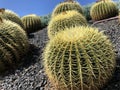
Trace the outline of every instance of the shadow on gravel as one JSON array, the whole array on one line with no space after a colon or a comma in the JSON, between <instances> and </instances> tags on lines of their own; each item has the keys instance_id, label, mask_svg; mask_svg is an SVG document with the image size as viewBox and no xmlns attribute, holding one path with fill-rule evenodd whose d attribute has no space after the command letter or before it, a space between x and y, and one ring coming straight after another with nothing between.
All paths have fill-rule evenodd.
<instances>
[{"instance_id":1,"label":"shadow on gravel","mask_svg":"<svg viewBox=\"0 0 120 90\"><path fill-rule=\"evenodd\" d=\"M22 57L24 58L21 58L20 63L19 61L17 66L14 67L16 68L9 68L9 70L7 70L1 75L0 76L4 77L15 73L15 70L20 70L21 71L25 68L27 68L31 65L35 63L39 60L39 56L42 51L42 49L35 46L36 45L30 44L30 48L27 54Z\"/></svg>"},{"instance_id":2,"label":"shadow on gravel","mask_svg":"<svg viewBox=\"0 0 120 90\"><path fill-rule=\"evenodd\" d=\"M30 38L34 38L34 34L32 33L33 34L29 34L28 36L29 40Z\"/></svg>"},{"instance_id":3,"label":"shadow on gravel","mask_svg":"<svg viewBox=\"0 0 120 90\"><path fill-rule=\"evenodd\" d=\"M113 76L105 86L101 89L99 90L120 90L120 56L116 58L116 62L117 64L115 69L115 73L114 71Z\"/></svg>"}]
</instances>

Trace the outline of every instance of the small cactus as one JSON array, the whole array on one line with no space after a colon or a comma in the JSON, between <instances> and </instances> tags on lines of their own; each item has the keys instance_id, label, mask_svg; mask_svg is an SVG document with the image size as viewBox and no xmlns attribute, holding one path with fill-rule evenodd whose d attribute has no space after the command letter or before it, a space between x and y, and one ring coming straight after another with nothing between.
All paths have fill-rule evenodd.
<instances>
[{"instance_id":1,"label":"small cactus","mask_svg":"<svg viewBox=\"0 0 120 90\"><path fill-rule=\"evenodd\" d=\"M38 31L41 27L41 21L40 17L34 14L30 14L30 15L23 16L21 19L24 25L25 29L28 34L31 33Z\"/></svg>"},{"instance_id":2,"label":"small cactus","mask_svg":"<svg viewBox=\"0 0 120 90\"><path fill-rule=\"evenodd\" d=\"M27 53L28 49L29 49L29 45L27 36L24 30L17 24L13 22L5 20L6 19L0 19L3 21L0 21L0 73L3 72L4 72L4 70L9 68L10 67L15 67L17 63L24 54Z\"/></svg>"},{"instance_id":3,"label":"small cactus","mask_svg":"<svg viewBox=\"0 0 120 90\"><path fill-rule=\"evenodd\" d=\"M97 90L106 84L106 83L111 77L114 71L115 65L116 64L115 57L115 53L112 44L108 38L109 37L105 36L102 32L99 32L97 28L96 28L81 26L80 27L76 26L77 27L68 28L64 29L66 30L59 33L51 40L50 40L45 48L43 55L44 65L45 71L52 85L56 87L57 90Z\"/></svg>"},{"instance_id":4,"label":"small cactus","mask_svg":"<svg viewBox=\"0 0 120 90\"><path fill-rule=\"evenodd\" d=\"M62 12L72 10L78 11L79 13L83 14L83 10L81 6L78 2L72 2L68 1L70 2L63 2L57 5L53 11L52 16L53 17L61 13Z\"/></svg>"},{"instance_id":5,"label":"small cactus","mask_svg":"<svg viewBox=\"0 0 120 90\"><path fill-rule=\"evenodd\" d=\"M76 11L72 10L73 11L69 11L63 12L55 17L51 19L50 23L49 21L48 30L48 36L50 39L54 37L59 31L64 30L64 28L67 28L65 27L69 28L74 26L78 26L82 25L86 26L87 24L87 22L84 16Z\"/></svg>"},{"instance_id":6,"label":"small cactus","mask_svg":"<svg viewBox=\"0 0 120 90\"><path fill-rule=\"evenodd\" d=\"M113 1L109 0L100 0L100 1L96 3L91 7L90 14L93 20L96 21L106 19L112 17L114 17L118 15L119 11L116 5Z\"/></svg>"},{"instance_id":7,"label":"small cactus","mask_svg":"<svg viewBox=\"0 0 120 90\"><path fill-rule=\"evenodd\" d=\"M9 20L16 23L22 27L24 30L24 26L20 18L16 13L12 11L7 9L1 8L0 11L0 17L5 18L3 19Z\"/></svg>"}]
</instances>

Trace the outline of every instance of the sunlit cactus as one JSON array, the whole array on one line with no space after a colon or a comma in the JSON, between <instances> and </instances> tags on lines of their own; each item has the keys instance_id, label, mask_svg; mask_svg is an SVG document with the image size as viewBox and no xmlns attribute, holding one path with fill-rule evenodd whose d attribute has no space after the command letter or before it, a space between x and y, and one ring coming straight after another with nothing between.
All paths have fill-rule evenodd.
<instances>
[{"instance_id":1,"label":"sunlit cactus","mask_svg":"<svg viewBox=\"0 0 120 90\"><path fill-rule=\"evenodd\" d=\"M82 26L78 27L77 25L77 27L67 28L63 31L59 33L51 40L50 40L45 48L43 55L45 71L51 83L55 88L56 86L56 90L98 90L103 87L112 76L112 75L114 71L116 62L115 59L115 54L111 41L107 38L109 37L105 36L102 32L99 32L97 28L86 27Z\"/></svg>"},{"instance_id":2,"label":"sunlit cactus","mask_svg":"<svg viewBox=\"0 0 120 90\"><path fill-rule=\"evenodd\" d=\"M66 27L69 28L71 27L84 25L85 27L87 24L87 22L84 16L76 11L72 10L72 11L61 12L63 13L57 15L56 17L52 18L50 22L49 21L48 30L48 37L51 39L60 31L64 30Z\"/></svg>"},{"instance_id":3,"label":"sunlit cactus","mask_svg":"<svg viewBox=\"0 0 120 90\"><path fill-rule=\"evenodd\" d=\"M96 3L91 7L90 14L94 22L95 21L96 21L109 18L114 17L118 15L119 11L116 5L113 1L109 0L100 0L100 1Z\"/></svg>"},{"instance_id":4,"label":"sunlit cactus","mask_svg":"<svg viewBox=\"0 0 120 90\"><path fill-rule=\"evenodd\" d=\"M72 10L78 11L79 13L83 14L83 9L79 3L78 2L74 2L70 0L69 2L67 1L68 2L63 2L57 5L53 11L52 13L52 17L53 17L61 13L62 12Z\"/></svg>"},{"instance_id":5,"label":"sunlit cactus","mask_svg":"<svg viewBox=\"0 0 120 90\"><path fill-rule=\"evenodd\" d=\"M66 2L74 2L76 0L63 0Z\"/></svg>"}]
</instances>

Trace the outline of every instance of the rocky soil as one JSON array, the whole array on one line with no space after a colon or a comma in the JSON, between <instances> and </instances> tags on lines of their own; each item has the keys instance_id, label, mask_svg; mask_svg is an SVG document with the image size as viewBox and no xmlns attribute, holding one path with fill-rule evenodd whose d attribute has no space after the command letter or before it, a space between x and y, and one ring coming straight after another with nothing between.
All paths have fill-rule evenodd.
<instances>
[{"instance_id":1,"label":"rocky soil","mask_svg":"<svg viewBox=\"0 0 120 90\"><path fill-rule=\"evenodd\" d=\"M29 41L31 45L30 48L30 50L25 57L21 60L25 62L23 63L21 63L19 67L15 70L10 70L12 71L7 72L3 75L0 76L0 90L48 90L50 89L46 89L50 87L49 82L47 79L46 74L45 76L44 69L42 59L42 53L46 44L48 40L47 34L47 30L45 27L44 29L30 35L29 36ZM116 57L117 65L115 71L112 78L101 90L120 90L120 55L120 24L118 24L118 20L116 19L114 20L108 21L95 24L92 26L99 28L100 32L102 30L105 34L109 36L109 37L113 43L115 48L115 52L117 53L117 59ZM48 87L45 89L46 85Z\"/></svg>"}]
</instances>

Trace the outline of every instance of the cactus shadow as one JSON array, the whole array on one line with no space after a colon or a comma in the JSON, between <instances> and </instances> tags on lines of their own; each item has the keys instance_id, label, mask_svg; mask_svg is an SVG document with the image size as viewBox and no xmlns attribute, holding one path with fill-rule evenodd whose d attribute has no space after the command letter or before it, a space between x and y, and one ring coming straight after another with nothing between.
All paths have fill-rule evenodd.
<instances>
[{"instance_id":1,"label":"cactus shadow","mask_svg":"<svg viewBox=\"0 0 120 90\"><path fill-rule=\"evenodd\" d=\"M99 90L120 90L120 56L117 56L116 61L116 67L112 77L104 87Z\"/></svg>"},{"instance_id":2,"label":"cactus shadow","mask_svg":"<svg viewBox=\"0 0 120 90\"><path fill-rule=\"evenodd\" d=\"M34 46L36 45L30 44L30 47L28 53L27 53L21 58L20 62L18 62L16 66L14 68L12 67L8 68L5 72L1 73L0 76L3 77L8 76L15 73L16 70L22 71L24 68L28 68L29 66L35 64L39 59L40 61L39 57L41 52L40 52L42 49L38 47ZM9 70L8 71L8 69L9 69Z\"/></svg>"}]
</instances>

